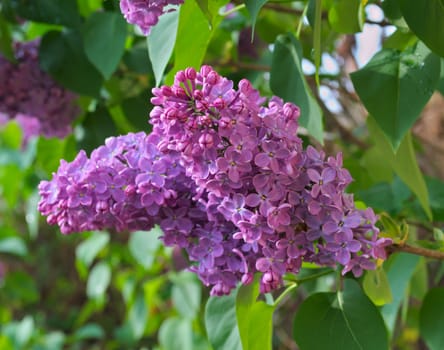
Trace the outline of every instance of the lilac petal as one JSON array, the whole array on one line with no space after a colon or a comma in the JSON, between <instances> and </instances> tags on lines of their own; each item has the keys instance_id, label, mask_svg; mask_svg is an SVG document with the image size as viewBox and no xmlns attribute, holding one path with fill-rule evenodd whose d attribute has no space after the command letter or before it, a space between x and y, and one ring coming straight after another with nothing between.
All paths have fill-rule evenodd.
<instances>
[{"instance_id":1,"label":"lilac petal","mask_svg":"<svg viewBox=\"0 0 444 350\"><path fill-rule=\"evenodd\" d=\"M332 168L327 168L322 171L321 177L323 181L323 183L328 183L334 180L336 176L336 171Z\"/></svg>"},{"instance_id":2,"label":"lilac petal","mask_svg":"<svg viewBox=\"0 0 444 350\"><path fill-rule=\"evenodd\" d=\"M245 200L246 205L251 206L249 207L254 207L258 206L261 202L261 197L256 193L252 193L248 195L247 196Z\"/></svg>"},{"instance_id":3,"label":"lilac petal","mask_svg":"<svg viewBox=\"0 0 444 350\"><path fill-rule=\"evenodd\" d=\"M254 160L256 165L262 168L264 168L268 166L270 162L270 159L268 155L264 153L260 153L256 155Z\"/></svg>"},{"instance_id":4,"label":"lilac petal","mask_svg":"<svg viewBox=\"0 0 444 350\"><path fill-rule=\"evenodd\" d=\"M310 180L316 183L320 182L321 176L316 170L312 169L308 169L307 172L307 174Z\"/></svg>"}]
</instances>

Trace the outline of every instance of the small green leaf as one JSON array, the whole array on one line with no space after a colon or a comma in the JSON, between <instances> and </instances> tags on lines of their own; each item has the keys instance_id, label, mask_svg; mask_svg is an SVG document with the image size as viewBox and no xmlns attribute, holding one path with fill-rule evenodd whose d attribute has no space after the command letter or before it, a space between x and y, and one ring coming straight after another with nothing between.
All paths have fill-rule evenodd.
<instances>
[{"instance_id":1,"label":"small green leaf","mask_svg":"<svg viewBox=\"0 0 444 350\"><path fill-rule=\"evenodd\" d=\"M47 32L41 40L39 51L39 58L40 64L44 70L48 72L60 83L66 87L81 94L97 97L102 83L102 78L100 73L89 61L83 49L83 43L81 35L77 32L69 30L63 32L53 31Z\"/></svg>"},{"instance_id":2,"label":"small green leaf","mask_svg":"<svg viewBox=\"0 0 444 350\"><path fill-rule=\"evenodd\" d=\"M109 265L105 262L101 262L93 267L88 277L87 286L86 292L88 297L92 299L95 299L103 297L110 283L111 279L111 269Z\"/></svg>"},{"instance_id":3,"label":"small green leaf","mask_svg":"<svg viewBox=\"0 0 444 350\"><path fill-rule=\"evenodd\" d=\"M333 29L339 33L355 33L361 31L363 22L364 12L361 0L335 0L332 5L328 13L329 22ZM348 15L343 15L346 13Z\"/></svg>"},{"instance_id":4,"label":"small green leaf","mask_svg":"<svg viewBox=\"0 0 444 350\"><path fill-rule=\"evenodd\" d=\"M146 303L144 294L141 292L137 294L137 295L128 312L128 324L131 330L133 339L138 340L143 337L148 320L148 307Z\"/></svg>"},{"instance_id":5,"label":"small green leaf","mask_svg":"<svg viewBox=\"0 0 444 350\"><path fill-rule=\"evenodd\" d=\"M375 270L370 270L366 272L363 283L363 288L366 294L375 305L380 306L386 304L391 303L393 299L389 283L387 276L385 272L382 268L379 268Z\"/></svg>"},{"instance_id":6,"label":"small green leaf","mask_svg":"<svg viewBox=\"0 0 444 350\"><path fill-rule=\"evenodd\" d=\"M196 279L195 274L188 272L183 272L177 275L171 277L173 282L172 297L173 302L176 308L179 312L182 317L188 319L193 320L196 316L199 311L200 307L201 299L201 286L200 282Z\"/></svg>"},{"instance_id":7,"label":"small green leaf","mask_svg":"<svg viewBox=\"0 0 444 350\"><path fill-rule=\"evenodd\" d=\"M292 34L279 35L276 40L274 46L270 79L270 85L272 92L287 101L295 103L301 109L300 124L305 127L312 136L322 143L323 139L322 112L317 102L313 96L303 74L301 66L302 54L302 49L300 44Z\"/></svg>"},{"instance_id":8,"label":"small green leaf","mask_svg":"<svg viewBox=\"0 0 444 350\"><path fill-rule=\"evenodd\" d=\"M103 339L105 335L103 328L99 325L95 323L89 323L76 330L73 336L77 341L87 339Z\"/></svg>"},{"instance_id":9,"label":"small green leaf","mask_svg":"<svg viewBox=\"0 0 444 350\"><path fill-rule=\"evenodd\" d=\"M369 117L367 123L374 145L379 148L382 159L388 164L392 166L393 170L418 198L422 207L430 220L432 217L432 213L430 207L428 190L422 173L419 168L415 153L413 147L412 138L410 132L407 132L402 141L396 154L396 156L392 150L389 142L373 117Z\"/></svg>"},{"instance_id":10,"label":"small green leaf","mask_svg":"<svg viewBox=\"0 0 444 350\"><path fill-rule=\"evenodd\" d=\"M192 330L192 326L189 320L185 319L175 318L170 318L165 321L162 324L159 331L159 342L163 350L193 350L193 343L192 336L193 332Z\"/></svg>"},{"instance_id":11,"label":"small green leaf","mask_svg":"<svg viewBox=\"0 0 444 350\"><path fill-rule=\"evenodd\" d=\"M152 29L150 34L147 38L149 56L156 81L156 86L159 86L168 63L174 50L179 21L179 16L181 9L177 9L179 10L166 13L159 18L159 22Z\"/></svg>"},{"instance_id":12,"label":"small green leaf","mask_svg":"<svg viewBox=\"0 0 444 350\"><path fill-rule=\"evenodd\" d=\"M90 16L85 24L83 34L85 51L86 55L90 61L104 77L105 79L109 79L117 67L123 55L125 48L126 33L127 27L126 23L121 14L109 12L96 12Z\"/></svg>"},{"instance_id":13,"label":"small green leaf","mask_svg":"<svg viewBox=\"0 0 444 350\"><path fill-rule=\"evenodd\" d=\"M410 254L400 253L391 256L387 263L388 268L386 269L388 279L392 293L393 301L389 304L384 305L380 310L389 331L392 334L394 330L399 308L404 297L411 278L420 260L418 256Z\"/></svg>"},{"instance_id":14,"label":"small green leaf","mask_svg":"<svg viewBox=\"0 0 444 350\"><path fill-rule=\"evenodd\" d=\"M161 245L159 238L162 234L162 232L158 226L149 231L138 231L131 233L129 241L129 249L132 255L140 265L144 267L145 270L150 269L153 263L156 256L156 253Z\"/></svg>"},{"instance_id":15,"label":"small green leaf","mask_svg":"<svg viewBox=\"0 0 444 350\"><path fill-rule=\"evenodd\" d=\"M438 57L429 51L425 45L420 42L416 46L402 52L391 49L382 49L374 56L366 66L351 75L353 83L358 94L365 106L389 139L394 149L398 148L404 136L419 116L421 111L432 95L438 82L440 70L440 62Z\"/></svg>"},{"instance_id":16,"label":"small green leaf","mask_svg":"<svg viewBox=\"0 0 444 350\"><path fill-rule=\"evenodd\" d=\"M398 3L404 18L411 30L433 51L442 57L444 57L444 4L442 0L429 0L425 1L407 0L399 0Z\"/></svg>"},{"instance_id":17,"label":"small green leaf","mask_svg":"<svg viewBox=\"0 0 444 350\"><path fill-rule=\"evenodd\" d=\"M236 313L236 291L233 291L229 296L222 296L210 297L206 305L205 314L205 324L209 340L214 350L223 350L227 349L234 350L242 350L242 345L237 324Z\"/></svg>"},{"instance_id":18,"label":"small green leaf","mask_svg":"<svg viewBox=\"0 0 444 350\"><path fill-rule=\"evenodd\" d=\"M21 256L25 256L28 252L25 242L19 237L5 237L7 238L0 239L0 253L6 253Z\"/></svg>"},{"instance_id":19,"label":"small green leaf","mask_svg":"<svg viewBox=\"0 0 444 350\"><path fill-rule=\"evenodd\" d=\"M432 213L430 207L428 190L422 173L418 165L413 147L411 133L407 133L398 150L393 166L396 173L412 191L418 198L422 207L431 221L432 218Z\"/></svg>"},{"instance_id":20,"label":"small green leaf","mask_svg":"<svg viewBox=\"0 0 444 350\"><path fill-rule=\"evenodd\" d=\"M357 349L364 350L388 350L388 338L384 323L378 310L363 292L355 281L346 278L343 292L333 293L329 292L312 294L300 305L294 320L294 337L301 350L321 350L330 349L353 350Z\"/></svg>"},{"instance_id":21,"label":"small green leaf","mask_svg":"<svg viewBox=\"0 0 444 350\"><path fill-rule=\"evenodd\" d=\"M251 37L253 40L255 26L257 19L257 17L261 9L265 3L269 0L245 0L245 4L248 11L250 15L252 24L252 37Z\"/></svg>"},{"instance_id":22,"label":"small green leaf","mask_svg":"<svg viewBox=\"0 0 444 350\"><path fill-rule=\"evenodd\" d=\"M438 287L430 290L424 298L420 312L419 322L420 326L420 332L422 337L428 346L430 350L442 350L444 347L444 334L442 331L442 326L444 322L444 288Z\"/></svg>"},{"instance_id":23,"label":"small green leaf","mask_svg":"<svg viewBox=\"0 0 444 350\"><path fill-rule=\"evenodd\" d=\"M109 235L107 232L103 232L95 231L89 238L78 245L76 249L76 259L80 262L87 268L89 268L95 258L102 249L108 244L109 240Z\"/></svg>"}]
</instances>

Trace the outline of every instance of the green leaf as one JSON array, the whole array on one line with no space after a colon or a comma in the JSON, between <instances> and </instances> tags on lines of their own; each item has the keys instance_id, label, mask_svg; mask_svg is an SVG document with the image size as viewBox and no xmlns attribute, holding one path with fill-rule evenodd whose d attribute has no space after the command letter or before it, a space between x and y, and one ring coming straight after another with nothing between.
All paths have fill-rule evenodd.
<instances>
[{"instance_id":1,"label":"green leaf","mask_svg":"<svg viewBox=\"0 0 444 350\"><path fill-rule=\"evenodd\" d=\"M229 296L222 296L210 297L206 305L205 314L205 322L208 338L214 350L223 350L227 349L234 350L242 350L242 346L238 329L236 315L236 291L233 291Z\"/></svg>"},{"instance_id":2,"label":"green leaf","mask_svg":"<svg viewBox=\"0 0 444 350\"><path fill-rule=\"evenodd\" d=\"M102 249L108 244L109 240L109 235L107 232L103 232L95 231L89 238L78 245L76 249L76 260L82 263L85 268L89 268L95 258Z\"/></svg>"},{"instance_id":3,"label":"green leaf","mask_svg":"<svg viewBox=\"0 0 444 350\"><path fill-rule=\"evenodd\" d=\"M344 291L336 293L317 293L310 296L300 305L294 320L294 336L300 350L318 350L331 349L352 350L356 349L365 350L381 350L388 349L388 338L384 323L377 309L362 291L355 281L346 279L344 285Z\"/></svg>"},{"instance_id":4,"label":"green leaf","mask_svg":"<svg viewBox=\"0 0 444 350\"><path fill-rule=\"evenodd\" d=\"M328 19L331 26L336 32L341 33L353 33L360 32L362 29L364 16L364 12L363 5L361 0L335 0L332 5L328 13Z\"/></svg>"},{"instance_id":5,"label":"green leaf","mask_svg":"<svg viewBox=\"0 0 444 350\"><path fill-rule=\"evenodd\" d=\"M121 14L109 12L98 12L91 15L85 24L83 33L84 37L84 45L86 55L90 61L101 73L105 79L109 79L117 67L124 53L127 28L127 25Z\"/></svg>"},{"instance_id":6,"label":"green leaf","mask_svg":"<svg viewBox=\"0 0 444 350\"><path fill-rule=\"evenodd\" d=\"M259 294L259 275L256 275L254 281L247 285L241 285L238 291L236 299L236 314L237 322L243 350L249 350L250 332L251 310L256 301Z\"/></svg>"},{"instance_id":7,"label":"green leaf","mask_svg":"<svg viewBox=\"0 0 444 350\"><path fill-rule=\"evenodd\" d=\"M179 35L177 37L175 47L174 67L167 76L165 80L166 84L170 84L173 82L175 73L188 67L193 67L198 70L202 62L214 29L217 25L220 18L214 21L213 30L210 29L207 19L200 10L198 5L195 0L189 0L180 6L180 10L178 30Z\"/></svg>"},{"instance_id":8,"label":"green leaf","mask_svg":"<svg viewBox=\"0 0 444 350\"><path fill-rule=\"evenodd\" d=\"M428 190L422 173L418 165L413 147L412 137L410 133L407 133L399 148L395 158L395 162L393 164L394 170L397 174L419 199L422 207L431 221L432 218L432 213L430 207Z\"/></svg>"},{"instance_id":9,"label":"green leaf","mask_svg":"<svg viewBox=\"0 0 444 350\"><path fill-rule=\"evenodd\" d=\"M0 239L0 253L6 253L21 256L26 256L28 252L25 242L19 237L5 237L7 238Z\"/></svg>"},{"instance_id":10,"label":"green leaf","mask_svg":"<svg viewBox=\"0 0 444 350\"><path fill-rule=\"evenodd\" d=\"M161 245L159 238L162 234L162 232L158 226L149 231L138 231L131 233L129 241L129 249L132 255L140 265L144 267L145 270L150 269L153 263L156 256L156 253Z\"/></svg>"},{"instance_id":11,"label":"green leaf","mask_svg":"<svg viewBox=\"0 0 444 350\"><path fill-rule=\"evenodd\" d=\"M399 0L398 2L403 16L409 27L429 48L440 56L444 57L444 4L442 0L429 0L425 1L405 0Z\"/></svg>"},{"instance_id":12,"label":"green leaf","mask_svg":"<svg viewBox=\"0 0 444 350\"><path fill-rule=\"evenodd\" d=\"M86 292L88 297L92 299L102 298L108 287L111 280L111 269L109 265L105 262L101 262L93 267L88 277Z\"/></svg>"},{"instance_id":13,"label":"green leaf","mask_svg":"<svg viewBox=\"0 0 444 350\"><path fill-rule=\"evenodd\" d=\"M38 204L40 197L37 188L29 197L26 202L25 208L26 214L25 219L30 237L34 239L37 237L38 233L39 219L40 217L38 209Z\"/></svg>"},{"instance_id":14,"label":"green leaf","mask_svg":"<svg viewBox=\"0 0 444 350\"><path fill-rule=\"evenodd\" d=\"M380 306L386 304L391 303L393 299L388 279L386 274L384 270L380 268L374 270L368 270L365 275L363 283L363 288L366 294L375 305Z\"/></svg>"},{"instance_id":15,"label":"green leaf","mask_svg":"<svg viewBox=\"0 0 444 350\"><path fill-rule=\"evenodd\" d=\"M248 11L250 15L252 24L252 34L251 38L253 39L254 35L255 26L257 19L257 17L260 11L263 6L268 0L245 0L245 4Z\"/></svg>"},{"instance_id":16,"label":"green leaf","mask_svg":"<svg viewBox=\"0 0 444 350\"><path fill-rule=\"evenodd\" d=\"M141 292L137 294L137 295L133 303L129 309L128 314L128 324L131 330L133 339L138 340L143 337L148 320L148 305L146 305L144 294Z\"/></svg>"},{"instance_id":17,"label":"green leaf","mask_svg":"<svg viewBox=\"0 0 444 350\"><path fill-rule=\"evenodd\" d=\"M71 0L58 1L50 0L10 0L12 7L16 12L17 16L26 19L33 21L67 26L70 27L78 27L81 23L81 19L77 7L77 0Z\"/></svg>"},{"instance_id":18,"label":"green leaf","mask_svg":"<svg viewBox=\"0 0 444 350\"><path fill-rule=\"evenodd\" d=\"M300 124L305 127L312 136L322 143L323 139L322 114L320 107L313 96L309 87L304 77L301 66L302 54L302 49L300 44L291 33L284 35L279 35L275 41L272 62L270 80L270 85L272 92L287 101L295 103L301 110Z\"/></svg>"},{"instance_id":19,"label":"green leaf","mask_svg":"<svg viewBox=\"0 0 444 350\"><path fill-rule=\"evenodd\" d=\"M159 86L168 63L174 50L179 21L179 15L182 10L178 9L179 10L166 13L159 18L159 22L152 29L150 34L147 38L149 56L156 81L156 86Z\"/></svg>"},{"instance_id":20,"label":"green leaf","mask_svg":"<svg viewBox=\"0 0 444 350\"><path fill-rule=\"evenodd\" d=\"M89 61L83 49L83 43L82 38L79 33L70 30L62 32L52 31L45 34L41 40L39 55L40 64L44 70L48 72L60 83L66 87L78 93L97 97L102 83L102 79L101 75Z\"/></svg>"},{"instance_id":21,"label":"green leaf","mask_svg":"<svg viewBox=\"0 0 444 350\"><path fill-rule=\"evenodd\" d=\"M430 350L442 350L444 347L444 332L442 332L442 326L444 323L444 288L440 287L431 289L424 298L420 312L419 322L421 335L428 346Z\"/></svg>"},{"instance_id":22,"label":"green leaf","mask_svg":"<svg viewBox=\"0 0 444 350\"><path fill-rule=\"evenodd\" d=\"M217 17L219 9L223 6L228 3L228 0L196 0L197 4L198 4L200 9L207 19L210 26L212 28L215 20Z\"/></svg>"},{"instance_id":23,"label":"green leaf","mask_svg":"<svg viewBox=\"0 0 444 350\"><path fill-rule=\"evenodd\" d=\"M87 339L103 339L105 335L105 333L103 329L99 324L93 323L89 323L76 330L73 336L76 341Z\"/></svg>"},{"instance_id":24,"label":"green leaf","mask_svg":"<svg viewBox=\"0 0 444 350\"><path fill-rule=\"evenodd\" d=\"M412 141L411 134L407 133L403 139L395 156L388 141L383 132L376 123L374 118L369 117L367 123L374 145L379 148L381 157L386 163L391 165L394 171L418 198L427 216L431 219L432 215L428 197L429 197L427 187L423 175L419 168L414 151Z\"/></svg>"},{"instance_id":25,"label":"green leaf","mask_svg":"<svg viewBox=\"0 0 444 350\"><path fill-rule=\"evenodd\" d=\"M182 317L191 320L195 319L198 313L200 308L201 298L201 284L196 278L195 274L188 272L183 272L171 278L173 282L172 297L173 302L176 308L179 312Z\"/></svg>"},{"instance_id":26,"label":"green leaf","mask_svg":"<svg viewBox=\"0 0 444 350\"><path fill-rule=\"evenodd\" d=\"M391 49L384 49L380 51L361 69L351 74L352 81L358 94L365 106L389 139L394 149L398 148L405 134L419 116L421 111L431 96L438 82L440 67L439 58L428 50L420 41L416 47L402 52Z\"/></svg>"},{"instance_id":27,"label":"green leaf","mask_svg":"<svg viewBox=\"0 0 444 350\"><path fill-rule=\"evenodd\" d=\"M386 272L392 293L393 301L389 304L384 305L380 310L389 331L392 334L394 330L399 308L407 290L411 278L420 260L419 256L403 253L399 253L391 256L387 263L388 267Z\"/></svg>"},{"instance_id":28,"label":"green leaf","mask_svg":"<svg viewBox=\"0 0 444 350\"><path fill-rule=\"evenodd\" d=\"M177 318L170 318L165 321L162 324L159 331L159 342L163 350L194 350L193 346L192 333L193 335L192 326L190 320Z\"/></svg>"}]
</instances>

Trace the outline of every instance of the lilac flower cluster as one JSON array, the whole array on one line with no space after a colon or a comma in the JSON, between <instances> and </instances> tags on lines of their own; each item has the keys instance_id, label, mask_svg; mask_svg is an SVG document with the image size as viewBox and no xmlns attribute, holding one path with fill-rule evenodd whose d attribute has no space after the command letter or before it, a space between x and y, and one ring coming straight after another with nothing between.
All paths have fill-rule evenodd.
<instances>
[{"instance_id":1,"label":"lilac flower cluster","mask_svg":"<svg viewBox=\"0 0 444 350\"><path fill-rule=\"evenodd\" d=\"M158 223L164 232L163 240L166 245L175 245L185 249L193 263L190 269L197 273L204 284L213 286L211 293L218 295L229 293L239 281L249 283L255 273L261 273L261 292L267 292L282 286L284 273L298 273L304 261L324 266L344 265L343 273L351 271L358 277L364 270L375 268L375 259L386 258L384 247L391 243L390 239L379 238L375 214L371 209L359 210L355 208L352 195L343 192L352 179L348 171L342 167L342 156L330 157L310 146L305 151L297 134L299 108L274 96L267 103L247 80L240 81L238 89L234 89L233 82L219 75L207 65L198 72L190 68L176 74L174 85L153 89L153 109L149 115L154 131L148 136L138 134L108 139L106 144L93 152L89 160L82 151L73 163L63 162L51 181L41 183L39 208L51 224L57 223L65 233L90 229L114 228L118 230L147 229Z\"/></svg>"},{"instance_id":2,"label":"lilac flower cluster","mask_svg":"<svg viewBox=\"0 0 444 350\"><path fill-rule=\"evenodd\" d=\"M185 0L120 0L120 7L121 11L128 23L137 25L141 30L144 35L148 35L152 27L157 24L160 16L164 13L170 11L165 9L169 5L177 5L182 4Z\"/></svg>"},{"instance_id":3,"label":"lilac flower cluster","mask_svg":"<svg viewBox=\"0 0 444 350\"><path fill-rule=\"evenodd\" d=\"M25 43L17 41L14 45L16 62L10 62L0 54L0 113L5 113L10 119L18 117L21 119L20 124L32 124L33 134L39 134L49 137L63 137L71 133L71 123L79 113L79 109L75 104L75 95L61 87L46 73L41 70L38 60L38 40ZM25 122L23 118L33 119Z\"/></svg>"}]
</instances>

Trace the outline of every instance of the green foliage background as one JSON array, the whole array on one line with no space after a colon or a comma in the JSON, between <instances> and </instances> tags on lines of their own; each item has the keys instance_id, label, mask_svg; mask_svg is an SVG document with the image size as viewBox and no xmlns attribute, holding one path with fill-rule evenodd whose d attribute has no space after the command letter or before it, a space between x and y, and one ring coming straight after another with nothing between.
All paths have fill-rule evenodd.
<instances>
[{"instance_id":1,"label":"green foliage background","mask_svg":"<svg viewBox=\"0 0 444 350\"><path fill-rule=\"evenodd\" d=\"M179 10L164 15L147 39L123 20L117 0L3 0L0 4L0 49L3 55L12 59L12 42L41 38L40 66L62 85L78 94L82 113L76 123L74 134L62 140L36 138L23 147L20 127L13 121L0 129L0 349L161 349L165 350L244 349L444 349L444 291L442 287L444 264L422 255L444 256L444 183L430 167L418 166L430 161L424 151L428 141L417 137L411 129L433 94L444 94L444 1L374 0L234 1L235 9L224 8L227 0L186 0ZM323 145L329 154L340 150L355 180L350 189L361 207L372 206L380 215L382 233L395 241L389 260L357 281L336 275L333 270L306 265L298 276L288 276L288 286L272 295L258 296L258 281L238 289L231 296L211 298L194 275L183 269L188 263L180 251L164 248L158 239L161 231L124 233L89 232L63 237L56 228L48 226L37 212L37 184L57 169L60 159L72 160L79 149L93 150L108 136L143 130L149 132L150 88L171 83L176 71L191 66L197 68L205 62L235 82L247 77L266 97L275 94L301 107L304 144ZM344 54L340 48L367 24L393 28L385 37L379 50L366 65L350 74L345 63L354 56L350 46ZM333 99L342 103L342 111L329 109L328 102L320 95L322 88L328 89ZM375 22L367 15L370 9L378 7L385 18ZM336 60L337 71L324 70L326 57ZM428 250L411 253L401 252L406 245ZM309 63L315 68L310 75L302 68ZM362 113L363 105L369 114Z\"/></svg>"}]
</instances>

